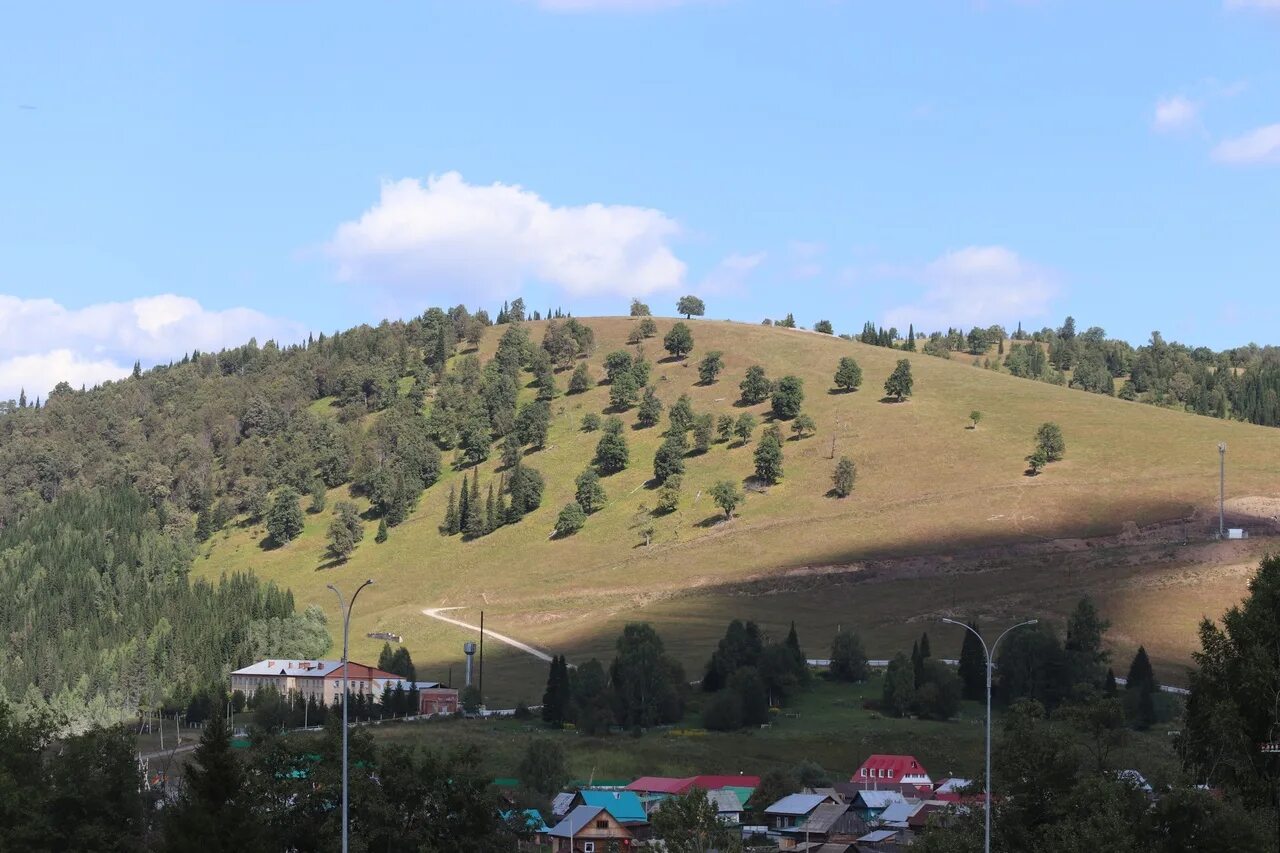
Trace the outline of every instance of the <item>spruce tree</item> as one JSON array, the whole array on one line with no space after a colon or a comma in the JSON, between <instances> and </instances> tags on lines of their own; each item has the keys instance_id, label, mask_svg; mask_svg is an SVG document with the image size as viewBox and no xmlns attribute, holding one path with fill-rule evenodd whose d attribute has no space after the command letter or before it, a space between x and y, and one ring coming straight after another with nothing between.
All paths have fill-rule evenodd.
<instances>
[{"instance_id":1,"label":"spruce tree","mask_svg":"<svg viewBox=\"0 0 1280 853\"><path fill-rule=\"evenodd\" d=\"M644 427L653 427L659 422L663 408L663 404L657 396L655 387L651 385L646 388L637 411L637 422Z\"/></svg>"},{"instance_id":2,"label":"spruce tree","mask_svg":"<svg viewBox=\"0 0 1280 853\"><path fill-rule=\"evenodd\" d=\"M478 483L478 467L475 476L472 482L469 500L471 508L466 526L464 528L463 532L467 539L474 539L482 537L486 532L485 528L487 519L485 509L481 502Z\"/></svg>"},{"instance_id":3,"label":"spruce tree","mask_svg":"<svg viewBox=\"0 0 1280 853\"><path fill-rule=\"evenodd\" d=\"M456 491L455 486L451 484L447 502L445 517L440 529L446 535L451 535L457 532L459 528L456 501Z\"/></svg>"},{"instance_id":4,"label":"spruce tree","mask_svg":"<svg viewBox=\"0 0 1280 853\"><path fill-rule=\"evenodd\" d=\"M496 507L493 482L489 482L486 504L486 520L484 533L487 534L497 529L499 525L496 513Z\"/></svg>"},{"instance_id":5,"label":"spruce tree","mask_svg":"<svg viewBox=\"0 0 1280 853\"><path fill-rule=\"evenodd\" d=\"M231 745L231 730L222 716L218 715L206 722L200 741L185 769L183 792L178 801L164 812L164 849L174 851L202 850L211 853L234 853L269 846L253 804L248 797L245 773Z\"/></svg>"},{"instance_id":6,"label":"spruce tree","mask_svg":"<svg viewBox=\"0 0 1280 853\"><path fill-rule=\"evenodd\" d=\"M380 519L378 529L375 538L375 543L380 544L384 543L388 537L388 529L385 516Z\"/></svg>"},{"instance_id":7,"label":"spruce tree","mask_svg":"<svg viewBox=\"0 0 1280 853\"><path fill-rule=\"evenodd\" d=\"M783 454L781 442L775 433L766 431L754 453L755 475L758 480L767 484L775 484L783 477Z\"/></svg>"},{"instance_id":8,"label":"spruce tree","mask_svg":"<svg viewBox=\"0 0 1280 853\"><path fill-rule=\"evenodd\" d=\"M464 477L458 503L457 522L453 532L459 532L466 529L469 517L471 513L469 495L469 491L466 479Z\"/></svg>"}]
</instances>

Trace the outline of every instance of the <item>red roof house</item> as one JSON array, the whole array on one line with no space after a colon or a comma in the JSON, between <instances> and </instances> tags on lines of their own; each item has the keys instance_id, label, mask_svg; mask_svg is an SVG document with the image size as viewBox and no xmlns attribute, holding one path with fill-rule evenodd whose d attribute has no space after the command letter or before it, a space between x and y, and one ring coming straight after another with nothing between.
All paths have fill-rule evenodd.
<instances>
[{"instance_id":1,"label":"red roof house","mask_svg":"<svg viewBox=\"0 0 1280 853\"><path fill-rule=\"evenodd\" d=\"M871 788L880 785L892 786L897 785L913 785L928 793L932 793L933 783L927 772L914 756L875 754L867 758L851 778L851 782Z\"/></svg>"},{"instance_id":2,"label":"red roof house","mask_svg":"<svg viewBox=\"0 0 1280 853\"><path fill-rule=\"evenodd\" d=\"M707 791L712 791L730 787L757 788L760 783L760 777L747 775L701 775L681 778L648 776L639 778L625 787L627 790L648 794L682 795L695 787Z\"/></svg>"}]
</instances>

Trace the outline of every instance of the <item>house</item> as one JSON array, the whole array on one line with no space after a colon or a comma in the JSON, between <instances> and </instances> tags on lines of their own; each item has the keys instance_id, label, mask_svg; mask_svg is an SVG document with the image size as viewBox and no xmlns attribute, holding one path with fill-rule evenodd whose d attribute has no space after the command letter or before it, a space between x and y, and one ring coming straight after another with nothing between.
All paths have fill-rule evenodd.
<instances>
[{"instance_id":1,"label":"house","mask_svg":"<svg viewBox=\"0 0 1280 853\"><path fill-rule=\"evenodd\" d=\"M852 782L867 783L874 786L875 783L894 784L909 784L921 789L923 793L932 793L933 783L924 767L913 756L876 754L867 758L851 778Z\"/></svg>"},{"instance_id":2,"label":"house","mask_svg":"<svg viewBox=\"0 0 1280 853\"><path fill-rule=\"evenodd\" d=\"M863 833L868 829L864 821L850 810L850 805L843 803L829 802L820 805L813 809L802 822L791 828L779 830L779 834L785 842L789 840L792 844L835 841L839 837L851 838Z\"/></svg>"},{"instance_id":3,"label":"house","mask_svg":"<svg viewBox=\"0 0 1280 853\"><path fill-rule=\"evenodd\" d=\"M744 808L736 792L728 788L724 789L707 791L706 794L709 801L716 807L718 819L723 823L729 825L739 825Z\"/></svg>"},{"instance_id":4,"label":"house","mask_svg":"<svg viewBox=\"0 0 1280 853\"><path fill-rule=\"evenodd\" d=\"M419 705L419 714L424 716L443 715L452 715L457 713L460 706L458 689L441 687L437 684L431 683L435 686L418 689Z\"/></svg>"},{"instance_id":5,"label":"house","mask_svg":"<svg viewBox=\"0 0 1280 853\"><path fill-rule=\"evenodd\" d=\"M865 820L874 821L891 805L898 803L906 803L907 799L897 791L864 790L857 793L852 804L856 813Z\"/></svg>"},{"instance_id":6,"label":"house","mask_svg":"<svg viewBox=\"0 0 1280 853\"><path fill-rule=\"evenodd\" d=\"M262 660L261 661L231 672L231 690L241 692L247 699L264 687L272 687L282 695L296 695L306 699L314 699L328 706L341 705L344 666L340 660ZM410 683L398 675L352 661L346 667L350 693L364 693L376 701L381 699L384 690L393 689L398 684L407 690Z\"/></svg>"},{"instance_id":7,"label":"house","mask_svg":"<svg viewBox=\"0 0 1280 853\"><path fill-rule=\"evenodd\" d=\"M918 786L911 784L885 784L873 782L860 782L847 781L843 782L836 782L832 787L845 802L853 803L860 792L872 790L897 793L907 799L920 797L924 794Z\"/></svg>"},{"instance_id":8,"label":"house","mask_svg":"<svg viewBox=\"0 0 1280 853\"><path fill-rule=\"evenodd\" d=\"M781 830L793 828L803 823L815 809L824 804L834 803L832 796L820 794L790 794L767 807L764 811L766 822L771 830Z\"/></svg>"},{"instance_id":9,"label":"house","mask_svg":"<svg viewBox=\"0 0 1280 853\"><path fill-rule=\"evenodd\" d=\"M538 845L546 844L546 835L551 832L539 810L530 808L517 812L513 810L504 810L499 812L500 819L509 824L516 822L528 832L533 835L533 842Z\"/></svg>"},{"instance_id":10,"label":"house","mask_svg":"<svg viewBox=\"0 0 1280 853\"><path fill-rule=\"evenodd\" d=\"M630 830L623 826L602 807L579 805L572 810L546 834L554 853L609 853L611 842L618 842L617 847L623 850L630 850L634 845L634 837Z\"/></svg>"},{"instance_id":11,"label":"house","mask_svg":"<svg viewBox=\"0 0 1280 853\"><path fill-rule=\"evenodd\" d=\"M916 810L908 819L908 826L914 834L918 835L924 832L930 827L931 823L942 823L952 812L953 804L938 800L931 800L920 804Z\"/></svg>"},{"instance_id":12,"label":"house","mask_svg":"<svg viewBox=\"0 0 1280 853\"><path fill-rule=\"evenodd\" d=\"M875 819L878 828L905 830L909 828L909 819L920 807L922 803L901 801L890 803Z\"/></svg>"},{"instance_id":13,"label":"house","mask_svg":"<svg viewBox=\"0 0 1280 853\"><path fill-rule=\"evenodd\" d=\"M648 815L640 798L635 792L623 790L608 790L582 789L577 792L572 803L576 807L584 806L601 808L607 811L613 819L621 825L633 830L648 825Z\"/></svg>"}]
</instances>

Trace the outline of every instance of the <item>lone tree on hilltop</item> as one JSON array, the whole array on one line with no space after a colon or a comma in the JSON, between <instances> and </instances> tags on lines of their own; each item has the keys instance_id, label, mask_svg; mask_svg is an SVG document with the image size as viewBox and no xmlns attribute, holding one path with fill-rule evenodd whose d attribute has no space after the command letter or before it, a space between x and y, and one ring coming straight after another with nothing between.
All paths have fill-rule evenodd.
<instances>
[{"instance_id":1,"label":"lone tree on hilltop","mask_svg":"<svg viewBox=\"0 0 1280 853\"><path fill-rule=\"evenodd\" d=\"M886 395L894 397L899 402L913 393L913 380L910 361L906 359L900 359L895 368L884 384Z\"/></svg>"},{"instance_id":2,"label":"lone tree on hilltop","mask_svg":"<svg viewBox=\"0 0 1280 853\"><path fill-rule=\"evenodd\" d=\"M833 326L829 320L824 319L816 322L814 326L814 331L820 333L830 335L834 333Z\"/></svg>"},{"instance_id":3,"label":"lone tree on hilltop","mask_svg":"<svg viewBox=\"0 0 1280 853\"><path fill-rule=\"evenodd\" d=\"M839 498L847 497L853 490L856 477L856 464L848 457L841 457L834 470L833 477L833 491Z\"/></svg>"},{"instance_id":4,"label":"lone tree on hilltop","mask_svg":"<svg viewBox=\"0 0 1280 853\"><path fill-rule=\"evenodd\" d=\"M692 316L703 316L705 312L705 305L702 299L692 295L687 295L680 298L677 305L677 313L685 315L686 319L691 319Z\"/></svg>"},{"instance_id":5,"label":"lone tree on hilltop","mask_svg":"<svg viewBox=\"0 0 1280 853\"><path fill-rule=\"evenodd\" d=\"M650 306L637 298L633 298L630 305L630 317L646 317L651 315Z\"/></svg>"},{"instance_id":6,"label":"lone tree on hilltop","mask_svg":"<svg viewBox=\"0 0 1280 853\"><path fill-rule=\"evenodd\" d=\"M974 409L969 415L971 423L970 429L977 429L979 422L983 419L983 414L981 411Z\"/></svg>"},{"instance_id":7,"label":"lone tree on hilltop","mask_svg":"<svg viewBox=\"0 0 1280 853\"><path fill-rule=\"evenodd\" d=\"M834 377L834 384L843 391L850 392L857 390L861 383L863 376L861 368L853 357L847 356L841 358Z\"/></svg>"},{"instance_id":8,"label":"lone tree on hilltop","mask_svg":"<svg viewBox=\"0 0 1280 853\"><path fill-rule=\"evenodd\" d=\"M1036 449L1043 451L1047 463L1061 460L1065 453L1065 442L1060 426L1053 422L1046 422L1039 427L1036 434Z\"/></svg>"},{"instance_id":9,"label":"lone tree on hilltop","mask_svg":"<svg viewBox=\"0 0 1280 853\"><path fill-rule=\"evenodd\" d=\"M664 347L669 354L675 358L682 359L693 349L693 336L688 326L682 322L676 322L664 338Z\"/></svg>"},{"instance_id":10,"label":"lone tree on hilltop","mask_svg":"<svg viewBox=\"0 0 1280 853\"><path fill-rule=\"evenodd\" d=\"M744 501L744 495L732 481L725 480L717 483L711 490L711 494L717 506L725 512L726 518L732 518L735 510Z\"/></svg>"}]
</instances>

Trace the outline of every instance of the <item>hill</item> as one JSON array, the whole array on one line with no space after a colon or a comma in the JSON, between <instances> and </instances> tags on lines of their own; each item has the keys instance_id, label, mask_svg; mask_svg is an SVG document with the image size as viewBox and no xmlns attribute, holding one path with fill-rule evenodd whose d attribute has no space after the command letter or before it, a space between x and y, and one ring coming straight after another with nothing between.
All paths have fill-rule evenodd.
<instances>
[{"instance_id":1,"label":"hill","mask_svg":"<svg viewBox=\"0 0 1280 853\"><path fill-rule=\"evenodd\" d=\"M572 537L552 538L556 514L574 495L574 477L590 463L600 434L581 430L582 415L609 408L608 386L566 396L567 371L558 375L547 443L524 457L547 481L542 506L526 518L473 541L440 535L449 494L470 472L449 464L383 544L372 542L376 519L368 515L365 540L344 564L326 556L324 534L334 502L349 492L345 483L330 491L327 511L307 517L301 536L282 547L270 547L261 523L245 521L212 536L195 563L195 573L209 578L246 569L291 589L300 607L313 602L333 610L329 582L348 590L367 576L378 582L361 596L352 627L352 657L374 658L382 642L364 637L375 630L402 634L421 670L442 676L444 666L461 660L462 630L422 616L424 607L461 607L453 616L473 623L483 607L489 627L570 656L605 652L620 621L655 618L675 653L697 667L727 620L741 612L776 628L797 617L811 655L817 655L838 624L859 626L873 655L895 650L933 616L958 613L998 622L1057 606L1057 599L1115 581L1116 571L1095 561L1072 578L1073 559L1048 560L1017 550L980 559L975 570L1005 566L997 575L940 574L919 555L954 555L995 545L1031 548L1068 537L1085 549L1088 540L1192 515L1215 502L1219 440L1230 445L1229 495L1271 498L1280 493L1280 431L1201 417L1025 380L951 361L795 330L716 321L690 321L695 347L686 360L662 360L661 337L675 321L658 319L659 335L643 343L665 411L684 393L698 413L768 416L768 403L742 408L737 386L748 366L760 363L772 380L789 373L804 380L804 409L817 423L816 436L784 441L784 476L778 484L750 493L736 518L725 522L707 492L720 479L749 479L759 429L747 447L717 443L704 455L687 457L682 499L676 512L656 517L651 463L665 426L635 430L635 410L624 414L631 465L602 481L609 501ZM1157 659L1179 663L1194 642L1192 609L1219 612L1219 601L1203 592L1224 579L1199 575L1194 582L1156 584L1141 593L1141 609L1103 595L1100 604L1129 643L1145 640L1125 614L1136 612L1172 637ZM528 657L491 654L493 696L536 698L546 669ZM1036 478L1024 474L1036 427L1048 419L1062 425L1067 455ZM598 381L606 353L627 347L632 318L587 318L596 346L586 361ZM1126 550L1124 577L1187 571L1202 558L1165 557L1157 550ZM883 402L882 382L904 356L911 361L916 393L905 403ZM848 499L829 497L833 455L851 457L859 468L856 488ZM838 394L831 378L842 355L857 358L865 377L861 390ZM722 351L725 370L714 384L699 385L696 363L708 351ZM502 475L497 451L479 466L481 494ZM501 327L493 327L478 344L482 362L494 356ZM336 422L345 409L323 397L310 410ZM1216 595L1237 599L1244 585L1238 571ZM1150 610L1175 613L1187 630L1169 629ZM1211 558L1244 566L1251 557L1234 551ZM827 578L831 583L778 584L778 578ZM535 344L545 332L546 321L525 323ZM977 430L967 428L974 409L985 414ZM376 412L360 419L366 432L382 415ZM531 400L537 392L525 386L519 399Z\"/></svg>"}]
</instances>

